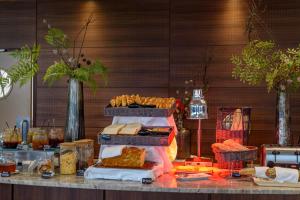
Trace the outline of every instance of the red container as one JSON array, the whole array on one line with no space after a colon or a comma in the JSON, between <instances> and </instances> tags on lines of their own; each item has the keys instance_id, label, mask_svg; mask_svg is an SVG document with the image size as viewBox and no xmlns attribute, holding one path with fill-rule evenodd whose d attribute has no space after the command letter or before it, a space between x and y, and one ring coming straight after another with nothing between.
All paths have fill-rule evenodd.
<instances>
[{"instance_id":1,"label":"red container","mask_svg":"<svg viewBox=\"0 0 300 200\"><path fill-rule=\"evenodd\" d=\"M243 145L247 145L248 143L248 139L250 132L250 127L251 123L250 122L251 108L247 107L239 107L235 108L231 107L223 107L218 109L217 116L216 137L216 142L221 143L225 141L225 140L232 139L239 143Z\"/></svg>"},{"instance_id":2,"label":"red container","mask_svg":"<svg viewBox=\"0 0 300 200\"><path fill-rule=\"evenodd\" d=\"M218 109L217 114L216 137L216 142L221 143L228 139L232 139L239 143L243 145L248 145L248 137L249 139L251 121L250 120L251 112L251 108L247 107L222 107ZM218 168L229 169L239 169L243 168L244 161L240 160L235 160L231 161L225 160L222 157L215 155L215 157L218 163Z\"/></svg>"}]
</instances>

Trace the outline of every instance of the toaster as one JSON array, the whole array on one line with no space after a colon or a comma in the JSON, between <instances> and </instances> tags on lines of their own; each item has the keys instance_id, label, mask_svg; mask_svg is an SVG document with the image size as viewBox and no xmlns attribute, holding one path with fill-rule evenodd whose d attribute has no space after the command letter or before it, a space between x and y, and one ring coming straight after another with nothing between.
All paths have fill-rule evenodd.
<instances>
[{"instance_id":1,"label":"toaster","mask_svg":"<svg viewBox=\"0 0 300 200\"><path fill-rule=\"evenodd\" d=\"M300 163L300 146L290 146L284 147L277 145L262 145L261 158L261 165L266 166L272 167L275 166L286 167L299 169Z\"/></svg>"}]
</instances>

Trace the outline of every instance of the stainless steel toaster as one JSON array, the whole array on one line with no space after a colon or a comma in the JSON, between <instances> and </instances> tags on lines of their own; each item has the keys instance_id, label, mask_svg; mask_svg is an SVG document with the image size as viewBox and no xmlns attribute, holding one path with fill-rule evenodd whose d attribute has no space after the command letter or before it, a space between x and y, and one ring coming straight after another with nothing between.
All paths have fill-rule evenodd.
<instances>
[{"instance_id":1,"label":"stainless steel toaster","mask_svg":"<svg viewBox=\"0 0 300 200\"><path fill-rule=\"evenodd\" d=\"M300 146L294 146L282 147L278 145L262 145L261 158L261 165L266 166L272 167L273 166L279 166L286 167L295 168L299 169L300 163Z\"/></svg>"}]
</instances>

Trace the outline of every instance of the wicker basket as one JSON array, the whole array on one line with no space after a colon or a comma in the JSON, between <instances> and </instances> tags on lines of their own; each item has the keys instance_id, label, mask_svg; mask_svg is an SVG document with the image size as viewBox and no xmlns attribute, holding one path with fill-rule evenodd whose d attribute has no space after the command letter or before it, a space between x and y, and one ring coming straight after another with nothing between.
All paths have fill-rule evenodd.
<instances>
[{"instance_id":1,"label":"wicker basket","mask_svg":"<svg viewBox=\"0 0 300 200\"><path fill-rule=\"evenodd\" d=\"M250 133L250 128L251 122L250 120L251 108L247 107L222 107L218 109L217 117L216 134L216 142L221 143L229 139L233 139L243 145L247 145L248 143L248 137ZM231 128L232 117L234 113L237 109L241 110L242 119L241 124L242 122L242 130L231 130L230 126Z\"/></svg>"},{"instance_id":2,"label":"wicker basket","mask_svg":"<svg viewBox=\"0 0 300 200\"><path fill-rule=\"evenodd\" d=\"M257 149L259 148L252 146L248 146L246 147L250 150L242 151L225 151L227 152L221 151L216 150L218 149L213 149L214 153L215 153L215 157L217 161L225 162L240 161L253 161L257 159Z\"/></svg>"}]
</instances>

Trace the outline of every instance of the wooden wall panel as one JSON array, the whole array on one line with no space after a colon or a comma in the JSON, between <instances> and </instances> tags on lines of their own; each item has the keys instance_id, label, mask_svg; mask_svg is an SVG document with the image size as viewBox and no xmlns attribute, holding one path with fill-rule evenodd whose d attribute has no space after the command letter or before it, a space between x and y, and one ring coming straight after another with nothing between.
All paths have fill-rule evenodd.
<instances>
[{"instance_id":1,"label":"wooden wall panel","mask_svg":"<svg viewBox=\"0 0 300 200\"><path fill-rule=\"evenodd\" d=\"M18 48L25 44L31 45L35 42L36 36L36 28L35 24L36 16L36 0L1 0L0 3L0 48L8 48L6 49L14 48Z\"/></svg>"},{"instance_id":2,"label":"wooden wall panel","mask_svg":"<svg viewBox=\"0 0 300 200\"><path fill-rule=\"evenodd\" d=\"M103 64L108 67L109 72L108 77L109 82L106 87L113 88L117 87L121 88L140 87L144 88L155 87L168 87L169 77L169 49L166 47L122 47L118 48L112 47L114 48L87 48L83 49L83 53L91 60L100 59ZM51 65L57 56L53 54L51 50L47 49L43 49L41 55L40 63L41 67L41 73L38 74L37 83L37 87L43 87L47 86L42 79L47 67ZM67 87L67 81L65 79L54 84L53 87ZM105 86L103 81L99 82L99 87L103 87Z\"/></svg>"},{"instance_id":3,"label":"wooden wall panel","mask_svg":"<svg viewBox=\"0 0 300 200\"><path fill-rule=\"evenodd\" d=\"M165 200L169 199L176 200L188 200L197 199L206 200L210 199L208 194L197 194L173 193L169 193L149 192L134 192L116 191L105 191L105 196L106 200L129 200L127 199L134 200L153 200L151 199L160 200Z\"/></svg>"},{"instance_id":4,"label":"wooden wall panel","mask_svg":"<svg viewBox=\"0 0 300 200\"><path fill-rule=\"evenodd\" d=\"M239 1L225 0L219 1L201 0L203 1L191 0L184 1L178 0L171 0L171 46L187 46L226 45L244 44L246 39L244 32L245 23L245 19L247 15L247 5L245 0Z\"/></svg>"},{"instance_id":5,"label":"wooden wall panel","mask_svg":"<svg viewBox=\"0 0 300 200\"><path fill-rule=\"evenodd\" d=\"M263 85L252 87L231 78L232 65L230 61L231 54L239 53L247 41L244 29L248 12L247 0L234 1L230 0L215 1L207 0L114 0L108 1L100 0L92 1L70 0L60 1L56 0L0 1L0 48L12 48L19 47L25 43L31 44L35 41L42 44L42 53L40 61L41 70L37 78L35 94L36 98L36 121L38 126L42 125L45 120L55 118L58 126L64 126L66 114L67 96L67 86L66 79L54 84L51 89L43 83L42 77L47 66L51 64L55 58L48 46L42 40L48 28L42 22L44 18L52 25L63 29L72 38L77 32L81 25L92 11L96 20L90 27L84 47L85 54L91 59L99 58L109 69L109 82L106 88L103 87L103 82L99 80L99 90L95 97L85 86L85 104L86 130L88 138L95 138L98 131L111 122L111 117L103 117L103 108L112 96L128 93L138 93L146 95L167 96L176 96L176 90L185 88L184 80L193 78L203 61L203 55L208 48L212 53L213 60L208 69L209 90L206 95L209 107L209 119L203 121L203 136L202 147L204 154L211 154L210 145L215 141L216 109L221 106L252 106L252 132L249 140L250 144L259 146L263 143L272 143L274 139L276 104L276 94L268 93ZM275 40L283 47L296 47L300 40L300 26L298 26L300 18L300 2L296 0L264 0L267 6L267 10L264 16ZM300 93L291 95L292 131L294 135L294 141L297 141L300 131ZM194 153L196 148L196 122L186 120L185 125L192 130L192 148ZM263 33L262 38L268 37Z\"/></svg>"},{"instance_id":6,"label":"wooden wall panel","mask_svg":"<svg viewBox=\"0 0 300 200\"><path fill-rule=\"evenodd\" d=\"M0 184L0 199L8 200L12 199L12 190L13 186L9 184Z\"/></svg>"},{"instance_id":7,"label":"wooden wall panel","mask_svg":"<svg viewBox=\"0 0 300 200\"><path fill-rule=\"evenodd\" d=\"M26 199L35 200L42 200L40 199L47 200L79 200L83 199L96 200L103 200L103 191L101 190L95 190L71 188L46 187L42 186L41 187L37 187L22 185L14 185L14 196L13 200L22 200Z\"/></svg>"},{"instance_id":8,"label":"wooden wall panel","mask_svg":"<svg viewBox=\"0 0 300 200\"><path fill-rule=\"evenodd\" d=\"M44 44L43 40L43 36L46 32L47 28L42 22L43 18L47 19L49 23L65 30L68 35L72 38L76 35L81 26L93 11L95 21L89 28L85 45L85 47L107 47L136 46L165 46L168 44L169 32L169 0L155 0L147 1L133 0L93 1L71 0L62 1L58 0L51 1L45 0L39 0L38 5L38 42Z\"/></svg>"}]
</instances>

